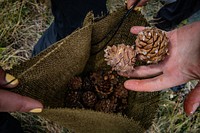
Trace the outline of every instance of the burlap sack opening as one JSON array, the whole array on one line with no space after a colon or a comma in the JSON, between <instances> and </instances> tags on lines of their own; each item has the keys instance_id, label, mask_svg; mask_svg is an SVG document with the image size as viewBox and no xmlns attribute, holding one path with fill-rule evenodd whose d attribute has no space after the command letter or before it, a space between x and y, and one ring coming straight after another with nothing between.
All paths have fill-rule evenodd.
<instances>
[{"instance_id":1,"label":"burlap sack opening","mask_svg":"<svg viewBox=\"0 0 200 133\"><path fill-rule=\"evenodd\" d=\"M115 114L109 114L88 110L70 109L64 108L64 97L65 87L70 78L81 73L85 73L99 69L109 69L104 60L103 56L104 54L103 47L112 35L112 33L108 35L103 41L99 42L106 34L116 26L126 11L125 7L113 13L98 21L94 21L92 13L87 14L83 27L77 30L70 35L58 42L54 44L37 56L15 67L9 72L15 76L20 80L20 84L14 92L40 100L44 104L46 109L39 115L68 128L69 130L82 133L87 132L95 133L110 132L118 133L127 132L143 132L150 126L155 114L158 103L159 96L158 93L150 93L130 92L129 95L127 117ZM117 33L107 45L112 45L122 43L129 44L133 44L134 40L134 36L130 32L130 28L134 25L147 25L145 19L141 16L139 12L132 12L124 22Z\"/></svg>"}]
</instances>

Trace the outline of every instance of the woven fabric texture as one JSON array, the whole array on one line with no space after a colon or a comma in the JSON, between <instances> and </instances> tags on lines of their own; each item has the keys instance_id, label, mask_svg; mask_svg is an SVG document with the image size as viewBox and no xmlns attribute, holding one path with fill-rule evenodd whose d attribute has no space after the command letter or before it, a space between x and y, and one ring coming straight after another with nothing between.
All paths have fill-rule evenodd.
<instances>
[{"instance_id":1,"label":"woven fabric texture","mask_svg":"<svg viewBox=\"0 0 200 133\"><path fill-rule=\"evenodd\" d=\"M159 93L152 93L130 92L129 97L127 113L127 117L110 114L101 113L89 110L64 109L64 97L65 87L70 78L76 75L100 69L109 69L104 60L104 46L123 43L131 45L135 42L135 37L130 32L130 28L135 25L140 25L145 26L147 25L146 21L140 13L133 11L125 20L113 38L112 36L115 28L127 10L123 8L99 20L93 18L92 13L89 13L85 19L83 26L75 31L70 35L51 46L35 57L15 67L9 72L15 76L20 80L20 84L17 88L13 90L14 92L40 100L44 104L45 108L55 108L53 109L45 109L41 116L56 122L68 128L72 131L82 132L80 133L89 132L103 132L103 130L110 133L116 131L115 133L120 132L142 132L150 126L158 105ZM114 30L108 34L107 33L112 30ZM105 37L105 39L101 39Z\"/></svg>"}]
</instances>

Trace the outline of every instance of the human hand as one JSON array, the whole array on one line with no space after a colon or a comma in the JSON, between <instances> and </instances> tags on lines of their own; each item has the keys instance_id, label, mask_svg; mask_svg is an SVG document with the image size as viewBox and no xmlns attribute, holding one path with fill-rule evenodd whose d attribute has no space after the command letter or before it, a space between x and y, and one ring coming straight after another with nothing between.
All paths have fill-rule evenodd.
<instances>
[{"instance_id":1,"label":"human hand","mask_svg":"<svg viewBox=\"0 0 200 133\"><path fill-rule=\"evenodd\" d=\"M17 111L22 112L29 112L38 113L42 111L43 105L39 102L35 100L25 96L22 96L18 94L8 91L6 91L17 86L18 84L18 80L16 79L11 75L7 73L0 67L0 112L13 112ZM10 82L11 81L13 82ZM9 83L11 84L8 84ZM6 89L3 89L4 88Z\"/></svg>"},{"instance_id":2,"label":"human hand","mask_svg":"<svg viewBox=\"0 0 200 133\"><path fill-rule=\"evenodd\" d=\"M136 91L145 91L149 92L162 90L165 89L182 84L194 79L200 79L200 22L196 22L191 24L174 30L166 33L170 41L169 48L169 55L165 59L165 60L157 64L136 67L135 71L131 73L127 74L123 73L119 73L120 75L128 77L139 78L146 78L148 79L139 80L133 79L127 80L124 84L125 88ZM197 85L187 96L184 103L184 109L187 115L193 114L198 107L200 103L200 81ZM134 34L137 34L146 27L133 26L130 31Z\"/></svg>"},{"instance_id":3,"label":"human hand","mask_svg":"<svg viewBox=\"0 0 200 133\"><path fill-rule=\"evenodd\" d=\"M127 0L127 8L130 9L132 5L133 6L136 2L137 0ZM140 2L136 5L139 7L144 5L149 1L147 0L140 0Z\"/></svg>"}]
</instances>

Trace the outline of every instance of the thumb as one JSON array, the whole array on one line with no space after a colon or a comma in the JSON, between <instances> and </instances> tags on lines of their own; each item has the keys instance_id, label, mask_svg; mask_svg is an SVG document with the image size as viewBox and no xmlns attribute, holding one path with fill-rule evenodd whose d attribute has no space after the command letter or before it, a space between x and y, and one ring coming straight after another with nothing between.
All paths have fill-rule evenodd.
<instances>
[{"instance_id":1,"label":"thumb","mask_svg":"<svg viewBox=\"0 0 200 133\"><path fill-rule=\"evenodd\" d=\"M198 83L194 89L188 94L184 102L184 109L185 111L188 116L191 115L196 111L200 104L200 83Z\"/></svg>"},{"instance_id":2,"label":"thumb","mask_svg":"<svg viewBox=\"0 0 200 133\"><path fill-rule=\"evenodd\" d=\"M146 28L142 26L133 26L130 30L130 32L134 34L137 34Z\"/></svg>"},{"instance_id":3,"label":"thumb","mask_svg":"<svg viewBox=\"0 0 200 133\"><path fill-rule=\"evenodd\" d=\"M137 1L135 0L128 0L127 3L127 8L130 9L132 5Z\"/></svg>"}]
</instances>

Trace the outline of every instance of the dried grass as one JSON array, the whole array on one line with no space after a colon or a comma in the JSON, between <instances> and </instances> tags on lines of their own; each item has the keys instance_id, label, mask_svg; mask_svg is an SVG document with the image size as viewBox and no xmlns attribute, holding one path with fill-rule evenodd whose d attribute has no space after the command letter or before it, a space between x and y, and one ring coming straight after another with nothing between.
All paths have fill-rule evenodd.
<instances>
[{"instance_id":1,"label":"dried grass","mask_svg":"<svg viewBox=\"0 0 200 133\"><path fill-rule=\"evenodd\" d=\"M158 111L156 116L151 127L146 133L196 133L200 132L200 112L199 110L193 115L189 117L184 113L183 106L183 102L186 96L189 92L190 90L194 88L198 81L196 80L192 81L191 81L186 84L185 88L177 92L175 92L171 90L163 91L161 94L161 99Z\"/></svg>"},{"instance_id":2,"label":"dried grass","mask_svg":"<svg viewBox=\"0 0 200 133\"><path fill-rule=\"evenodd\" d=\"M1 60L0 65L5 69L9 69L14 65L18 63L22 62L30 58L33 47L44 31L49 25L52 19L51 13L48 9L48 7L43 4L37 3L37 1L35 0L25 0L19 1L5 0L0 3L0 17L1 15L0 22L0 38L1 42L0 43L0 47L1 47L5 48L1 51L0 62Z\"/></svg>"}]
</instances>

